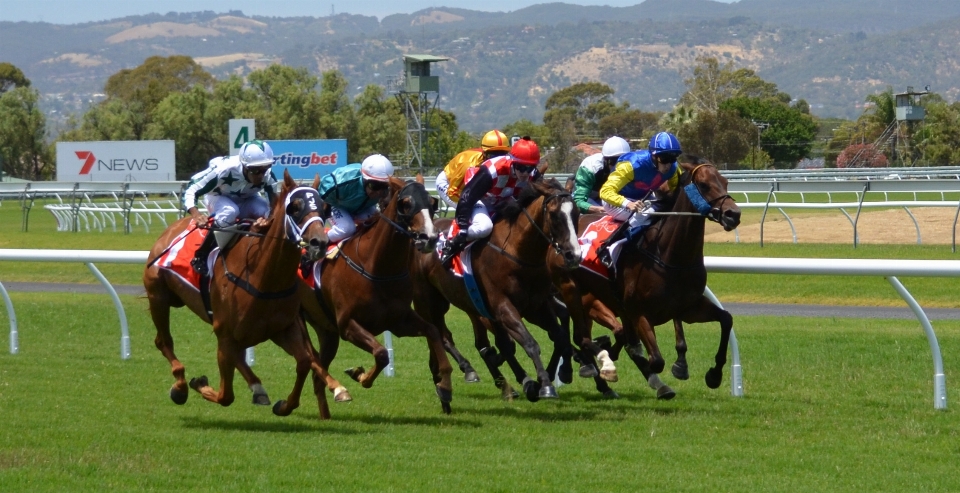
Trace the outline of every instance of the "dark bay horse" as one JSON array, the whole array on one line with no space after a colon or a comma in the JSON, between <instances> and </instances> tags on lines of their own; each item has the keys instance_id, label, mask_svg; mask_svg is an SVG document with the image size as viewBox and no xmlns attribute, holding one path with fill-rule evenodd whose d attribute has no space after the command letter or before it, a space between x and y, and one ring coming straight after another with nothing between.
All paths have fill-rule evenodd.
<instances>
[{"instance_id":1,"label":"dark bay horse","mask_svg":"<svg viewBox=\"0 0 960 493\"><path fill-rule=\"evenodd\" d=\"M669 213L653 223L644 233L637 244L624 246L617 262L613 279L604 278L582 268L575 271L560 269L561 259L554 259L550 262L554 279L568 308L574 324L574 342L581 350L581 358L593 359L601 350L593 341L590 332L591 318L616 331L620 327L616 319L617 314L623 319L626 328L621 335L629 356L645 375L660 373L665 365L652 328L673 320L677 334L677 348L685 367L685 343L680 322L693 323L719 322L721 327L720 345L715 358L716 365L707 372L705 379L709 388L716 388L721 384L732 320L731 314L715 305L703 295L707 276L703 261L704 228L706 218L719 223L728 232L739 226L741 212L727 192L727 181L710 163L693 157L694 163L683 163L680 185L666 201L673 204L660 212ZM581 229L600 216L584 216L580 222ZM640 342L647 348L649 359L643 357Z\"/></svg>"},{"instance_id":2,"label":"dark bay horse","mask_svg":"<svg viewBox=\"0 0 960 493\"><path fill-rule=\"evenodd\" d=\"M337 352L341 338L374 355L374 366L369 370L359 367L348 370L348 375L366 388L370 388L379 374L389 363L388 351L374 337L387 331L400 337L426 337L429 353L429 366L444 412L449 413L452 396L451 374L452 368L444 350L441 334L437 328L420 317L411 307L413 287L409 271L409 258L414 248L421 252L432 252L438 239L432 216L435 211L435 204L421 182L407 182L391 177L389 195L381 204L381 214L375 216L354 235L340 244L338 255L323 262L319 289L311 289L304 284L301 291L303 313L319 338L319 363L324 369L328 369ZM327 373L327 386L334 394L336 401L350 400L350 396L342 386Z\"/></svg>"},{"instance_id":3,"label":"dark bay horse","mask_svg":"<svg viewBox=\"0 0 960 493\"><path fill-rule=\"evenodd\" d=\"M414 280L414 309L443 332L447 348L465 371L469 364L456 348L444 318L451 304L465 312L471 320L477 349L494 378L495 384L507 395L512 391L499 370L500 363L508 361L529 401L557 397L548 372L541 361L539 345L524 326L521 318L545 328L558 346L569 345L569 335L562 335L557 319L550 307L552 287L546 262L546 250L553 249L567 268L574 269L579 265L580 247L576 237L577 208L571 196L553 179L534 181L524 187L515 201L510 201L498 210L499 217L488 239L476 242L470 248L473 270L478 290L488 313L482 313L474 304L463 279L441 265L438 255L432 252L414 256L411 269ZM521 345L536 367L536 380L530 379L516 361L514 341ZM505 354L499 355L491 345L487 335L488 328L494 334L497 347ZM438 229L448 229L451 219L441 219L436 222Z\"/></svg>"},{"instance_id":4,"label":"dark bay horse","mask_svg":"<svg viewBox=\"0 0 960 493\"><path fill-rule=\"evenodd\" d=\"M174 353L174 343L170 331L170 308L186 306L203 320L214 325L214 331L218 338L218 362L222 377L220 394L206 385L206 377L191 380L191 385L208 399L226 406L233 402L232 383L233 368L237 368L253 390L255 403L270 404L260 381L245 362L242 353L247 348L269 339L281 346L297 360L298 379L312 368L316 372L321 369L311 361L313 349L304 327L297 316L299 301L295 293L285 294L293 285L303 245L309 257L319 258L328 243L319 214L319 197L314 187L300 187L285 173L282 189L269 219L256 222L250 232L238 238L233 246L219 257L212 274L210 303L214 316L208 316L199 292L178 276L152 262L145 269L143 278L152 318L157 330L155 345L169 361L175 381L170 391L171 399L178 404L186 403L188 395L185 369ZM175 238L189 227L190 218L186 217L174 223L164 232L151 250L150 259L158 258ZM296 399L276 403L274 413L288 415L298 404L302 381L295 388ZM326 404L322 394L318 398L322 417L327 417Z\"/></svg>"}]
</instances>

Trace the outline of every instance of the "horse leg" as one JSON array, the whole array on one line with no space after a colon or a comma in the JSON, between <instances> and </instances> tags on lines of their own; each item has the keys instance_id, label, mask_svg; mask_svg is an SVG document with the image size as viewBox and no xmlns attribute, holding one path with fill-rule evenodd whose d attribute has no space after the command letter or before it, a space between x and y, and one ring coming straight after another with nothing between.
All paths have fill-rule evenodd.
<instances>
[{"instance_id":1,"label":"horse leg","mask_svg":"<svg viewBox=\"0 0 960 493\"><path fill-rule=\"evenodd\" d=\"M619 356L619 346L615 353L613 349L609 351L600 347L591 339L588 331L588 339L582 342L586 347L592 351L600 365L599 377L609 382L618 382L618 376L616 368L613 362ZM590 305L589 314L589 320L595 320L601 325L612 331L616 340L618 334L622 334L623 327L612 310L598 300L594 299Z\"/></svg>"},{"instance_id":2,"label":"horse leg","mask_svg":"<svg viewBox=\"0 0 960 493\"><path fill-rule=\"evenodd\" d=\"M686 359L687 345L685 338L683 326L680 319L673 319L675 332L677 359L671 369L673 376L680 380L685 380L689 379L689 373Z\"/></svg>"},{"instance_id":3,"label":"horse leg","mask_svg":"<svg viewBox=\"0 0 960 493\"><path fill-rule=\"evenodd\" d=\"M207 400L225 407L231 405L235 398L233 390L233 378L237 360L243 357L244 348L240 346L233 341L225 338L218 338L218 349L217 353L218 365L221 379L220 384L220 391L218 392L209 385L207 377L203 376L191 379L189 384L191 388L197 391Z\"/></svg>"},{"instance_id":4,"label":"horse leg","mask_svg":"<svg viewBox=\"0 0 960 493\"><path fill-rule=\"evenodd\" d=\"M508 307L501 312L499 325L523 348L534 364L537 380L527 378L523 383L524 393L529 401L535 402L541 398L557 398L557 393L542 362L540 348L537 342L527 330L523 324L518 313L512 307Z\"/></svg>"},{"instance_id":5,"label":"horse leg","mask_svg":"<svg viewBox=\"0 0 960 493\"><path fill-rule=\"evenodd\" d=\"M633 334L627 331L623 332L624 345L628 355L646 380L651 388L657 391L657 398L663 400L669 400L676 396L676 392L660 380L658 373L651 368L650 361L644 356L643 346L639 342L639 338L636 333L645 333L652 334L653 330L646 318L641 316L637 319L636 324L638 327ZM661 356L660 360L661 364L660 369L662 372L663 366L663 361ZM656 342L654 337L653 342L653 347L656 348Z\"/></svg>"},{"instance_id":6,"label":"horse leg","mask_svg":"<svg viewBox=\"0 0 960 493\"><path fill-rule=\"evenodd\" d=\"M550 297L536 312L526 314L525 318L531 323L545 330L553 344L553 350L546 369L552 383L557 377L560 362L562 358L570 359L573 349L570 339L569 327L565 327L560 324ZM571 371L560 377L563 383L572 383L572 368L567 368Z\"/></svg>"},{"instance_id":7,"label":"horse leg","mask_svg":"<svg viewBox=\"0 0 960 493\"><path fill-rule=\"evenodd\" d=\"M155 346L169 362L175 381L169 392L171 400L178 405L184 404L187 400L189 393L188 387L185 377L185 368L175 355L174 344L170 330L170 304L163 296L154 294L148 290L149 311L157 331L155 339Z\"/></svg>"},{"instance_id":8,"label":"horse leg","mask_svg":"<svg viewBox=\"0 0 960 493\"><path fill-rule=\"evenodd\" d=\"M720 343L715 358L715 366L709 369L705 376L705 384L712 389L718 388L722 381L722 369L726 362L726 357L730 334L733 323L732 315L727 311L715 306L707 297L702 297L698 306L692 311L684 314L683 321L689 323L701 323L715 321L719 322L721 327Z\"/></svg>"},{"instance_id":9,"label":"horse leg","mask_svg":"<svg viewBox=\"0 0 960 493\"><path fill-rule=\"evenodd\" d=\"M318 338L319 352L314 351L314 356L322 370L322 373L314 372L314 377L322 376L325 387L334 395L334 402L352 402L352 397L344 386L330 374L329 369L338 351L340 340L339 333L327 323L321 323L314 319L310 313L303 311L304 319L313 329ZM317 382L314 382L316 392Z\"/></svg>"},{"instance_id":10,"label":"horse leg","mask_svg":"<svg viewBox=\"0 0 960 493\"><path fill-rule=\"evenodd\" d=\"M427 322L414 312L410 311L404 322L391 327L391 331L399 337L422 336L426 338L430 355L429 364L436 392L441 402L442 409L445 414L451 414L450 403L452 399L452 385L451 381L452 367L446 354L440 331L437 327Z\"/></svg>"},{"instance_id":11,"label":"horse leg","mask_svg":"<svg viewBox=\"0 0 960 493\"><path fill-rule=\"evenodd\" d=\"M374 367L370 370L366 370L361 366L347 369L345 373L360 384L365 388L370 388L379 374L389 365L389 355L385 347L380 344L373 335L361 326L355 321L351 319L346 322L343 337L359 348L371 353L374 358Z\"/></svg>"},{"instance_id":12,"label":"horse leg","mask_svg":"<svg viewBox=\"0 0 960 493\"><path fill-rule=\"evenodd\" d=\"M468 383L476 383L480 381L479 376L471 364L462 354L455 345L451 332L445 322L445 315L449 310L450 304L443 295L429 286L430 293L422 294L416 289L413 301L414 309L420 317L432 324L439 330L444 348L449 355L454 358L464 375L464 381Z\"/></svg>"},{"instance_id":13,"label":"horse leg","mask_svg":"<svg viewBox=\"0 0 960 493\"><path fill-rule=\"evenodd\" d=\"M507 355L511 356L515 347L510 337L502 334L497 334L496 330L488 320L486 324L479 318L470 314L470 322L473 328L473 341L477 351L493 378L493 385L500 390L500 397L504 400L513 400L521 395L514 389L500 371L500 367L503 363ZM493 333L497 342L495 347L490 344L490 339L487 335L488 330ZM517 361L514 357L510 367ZM496 353L498 348L501 354Z\"/></svg>"},{"instance_id":14,"label":"horse leg","mask_svg":"<svg viewBox=\"0 0 960 493\"><path fill-rule=\"evenodd\" d=\"M318 405L320 419L325 420L331 417L325 394L321 388L317 389L317 380L322 379L325 372L319 365L314 357L316 352L309 341L302 319L297 318L293 324L286 330L271 338L272 341L293 357L296 361L296 377L293 389L286 400L278 400L273 407L273 413L278 416L288 416L299 406L303 388L308 374L313 369L315 378L314 387Z\"/></svg>"}]
</instances>

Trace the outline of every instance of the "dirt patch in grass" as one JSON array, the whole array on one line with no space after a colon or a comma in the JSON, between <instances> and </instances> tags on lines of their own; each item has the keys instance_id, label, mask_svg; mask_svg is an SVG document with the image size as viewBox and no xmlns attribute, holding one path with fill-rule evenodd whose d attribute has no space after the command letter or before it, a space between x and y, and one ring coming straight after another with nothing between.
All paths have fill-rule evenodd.
<instances>
[{"instance_id":1,"label":"dirt patch in grass","mask_svg":"<svg viewBox=\"0 0 960 493\"><path fill-rule=\"evenodd\" d=\"M904 209L890 209L888 210L862 212L857 222L860 244L915 244L917 240L917 227ZM787 209L795 229L798 243L853 244L853 227L851 221L839 211L835 214L794 215ZM910 210L919 226L920 237L923 244L951 244L956 209L944 207L918 207ZM769 211L763 226L763 242L780 243L794 242L789 222L776 210ZM731 243L736 241L735 232L725 232L715 223L709 222L704 236L706 242ZM756 219L742 224L738 229L740 242L760 243L760 222Z\"/></svg>"}]
</instances>

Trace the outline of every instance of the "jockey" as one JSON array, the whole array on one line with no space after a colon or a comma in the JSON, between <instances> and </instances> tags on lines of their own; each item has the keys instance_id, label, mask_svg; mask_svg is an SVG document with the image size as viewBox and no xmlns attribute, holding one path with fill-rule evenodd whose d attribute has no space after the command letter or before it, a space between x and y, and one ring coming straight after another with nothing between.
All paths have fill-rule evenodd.
<instances>
[{"instance_id":1,"label":"jockey","mask_svg":"<svg viewBox=\"0 0 960 493\"><path fill-rule=\"evenodd\" d=\"M489 213L500 201L514 196L514 189L524 187L533 176L540 159L540 153L537 144L528 137L523 137L511 147L509 154L489 159L476 168L469 168L465 175L465 181L456 210L455 219L459 229L458 235L445 243L440 259L444 266L471 241L489 236L494 226Z\"/></svg>"},{"instance_id":2,"label":"jockey","mask_svg":"<svg viewBox=\"0 0 960 493\"><path fill-rule=\"evenodd\" d=\"M600 201L599 191L616 165L621 155L630 152L629 144L623 138L615 136L606 140L602 147L601 153L594 154L585 158L580 165L576 173L573 197L581 213L604 213L605 211Z\"/></svg>"},{"instance_id":3,"label":"jockey","mask_svg":"<svg viewBox=\"0 0 960 493\"><path fill-rule=\"evenodd\" d=\"M600 196L604 203L605 212L617 222L628 222L627 238L633 239L652 221L649 213L657 211L657 204L648 198L655 198L653 192L665 184L671 191L676 188L679 182L680 168L677 163L677 158L682 153L680 144L676 136L668 132L660 132L652 137L647 150L634 151L622 155L614 170L600 189ZM597 251L598 257L608 268L613 263L607 247L622 237L624 228L618 228L617 232L601 244Z\"/></svg>"},{"instance_id":4,"label":"jockey","mask_svg":"<svg viewBox=\"0 0 960 493\"><path fill-rule=\"evenodd\" d=\"M318 191L324 201L331 205L331 228L327 234L331 243L339 242L355 233L357 220L363 221L378 213L377 204L388 195L389 179L394 175L394 167L387 157L379 154L374 154L365 158L362 163L352 164L336 169L322 178Z\"/></svg>"},{"instance_id":5,"label":"jockey","mask_svg":"<svg viewBox=\"0 0 960 493\"><path fill-rule=\"evenodd\" d=\"M444 169L436 178L436 187L439 198L451 208L456 208L459 200L464 181L464 176L468 168L480 166L484 162L495 157L502 156L510 151L509 140L504 133L498 130L491 130L484 135L481 140L481 147L469 149L459 153L450 160Z\"/></svg>"},{"instance_id":6,"label":"jockey","mask_svg":"<svg viewBox=\"0 0 960 493\"><path fill-rule=\"evenodd\" d=\"M277 181L270 170L275 161L271 147L260 139L244 143L237 156L216 157L210 161L208 168L193 175L182 196L183 206L200 227L205 227L209 218L197 209L197 198L203 197L206 209L213 217L213 227L222 228L234 225L238 219L255 219L269 215L271 205L275 202ZM207 269L206 261L214 244L214 234L208 234L199 248L191 264L198 273L205 276ZM265 191L269 202L258 194Z\"/></svg>"}]
</instances>

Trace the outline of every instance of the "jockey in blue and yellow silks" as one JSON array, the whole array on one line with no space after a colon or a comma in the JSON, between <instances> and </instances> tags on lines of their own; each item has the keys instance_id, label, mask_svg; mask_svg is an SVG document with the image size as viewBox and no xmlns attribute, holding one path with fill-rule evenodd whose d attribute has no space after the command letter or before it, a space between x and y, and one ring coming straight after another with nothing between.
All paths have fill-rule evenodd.
<instances>
[{"instance_id":1,"label":"jockey in blue and yellow silks","mask_svg":"<svg viewBox=\"0 0 960 493\"><path fill-rule=\"evenodd\" d=\"M634 151L622 155L614 170L600 189L600 195L606 214L619 222L628 221L628 238L635 238L651 221L650 213L657 211L656 195L655 191L665 184L671 191L678 186L681 170L677 163L677 158L681 153L681 147L677 137L668 132L660 132L651 139L647 150ZM598 250L598 255L605 264L610 261L605 247L620 239L623 235L613 235Z\"/></svg>"}]
</instances>

